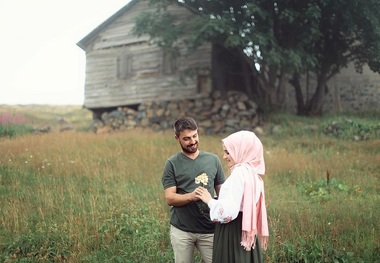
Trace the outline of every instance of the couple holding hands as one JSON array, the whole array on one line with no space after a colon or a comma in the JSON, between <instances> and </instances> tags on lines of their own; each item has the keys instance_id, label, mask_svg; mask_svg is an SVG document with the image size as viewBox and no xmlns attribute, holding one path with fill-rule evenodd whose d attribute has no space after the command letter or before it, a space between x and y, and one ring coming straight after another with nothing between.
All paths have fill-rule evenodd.
<instances>
[{"instance_id":1,"label":"couple holding hands","mask_svg":"<svg viewBox=\"0 0 380 263\"><path fill-rule=\"evenodd\" d=\"M198 146L199 142L198 127L196 121L190 117L184 117L177 120L174 124L175 138L181 146L181 151L168 158L165 164L161 181L163 185L167 204L171 206L170 229L170 236L176 263L188 263L193 262L194 247L198 249L204 263L228 263L263 262L262 250L266 250L269 236L264 190L264 183L260 175L265 175L265 167L262 143L253 132L245 130L233 133L222 140L223 156L231 172L226 180L219 157L212 153L199 150Z\"/></svg>"}]
</instances>

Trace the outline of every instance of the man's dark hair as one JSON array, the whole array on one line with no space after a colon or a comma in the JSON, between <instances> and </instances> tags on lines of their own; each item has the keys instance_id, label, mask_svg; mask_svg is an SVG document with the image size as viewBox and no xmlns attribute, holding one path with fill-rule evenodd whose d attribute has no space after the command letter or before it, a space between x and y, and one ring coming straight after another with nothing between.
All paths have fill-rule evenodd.
<instances>
[{"instance_id":1,"label":"man's dark hair","mask_svg":"<svg viewBox=\"0 0 380 263\"><path fill-rule=\"evenodd\" d=\"M188 129L189 130L197 130L198 128L196 121L191 117L183 117L175 121L174 126L174 130L175 134L177 137L179 136L181 131Z\"/></svg>"}]
</instances>

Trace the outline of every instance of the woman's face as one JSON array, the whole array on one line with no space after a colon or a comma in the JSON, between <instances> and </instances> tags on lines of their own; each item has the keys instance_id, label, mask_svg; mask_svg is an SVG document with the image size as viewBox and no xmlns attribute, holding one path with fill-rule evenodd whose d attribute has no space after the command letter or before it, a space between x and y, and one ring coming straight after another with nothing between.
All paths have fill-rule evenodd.
<instances>
[{"instance_id":1,"label":"woman's face","mask_svg":"<svg viewBox=\"0 0 380 263\"><path fill-rule=\"evenodd\" d=\"M231 157L224 144L223 145L223 150L224 154L223 155L223 159L227 161L227 164L229 168L233 167L235 164L235 162L232 157Z\"/></svg>"}]
</instances>

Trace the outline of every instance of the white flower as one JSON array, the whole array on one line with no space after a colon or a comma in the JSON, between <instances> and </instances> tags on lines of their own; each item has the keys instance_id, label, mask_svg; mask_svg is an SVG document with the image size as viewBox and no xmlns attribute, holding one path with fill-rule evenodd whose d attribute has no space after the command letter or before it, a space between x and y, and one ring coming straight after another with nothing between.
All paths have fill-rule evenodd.
<instances>
[{"instance_id":1,"label":"white flower","mask_svg":"<svg viewBox=\"0 0 380 263\"><path fill-rule=\"evenodd\" d=\"M208 181L208 177L206 173L203 173L199 175L195 178L195 183L198 184L202 183L204 187L206 184L207 186Z\"/></svg>"}]
</instances>

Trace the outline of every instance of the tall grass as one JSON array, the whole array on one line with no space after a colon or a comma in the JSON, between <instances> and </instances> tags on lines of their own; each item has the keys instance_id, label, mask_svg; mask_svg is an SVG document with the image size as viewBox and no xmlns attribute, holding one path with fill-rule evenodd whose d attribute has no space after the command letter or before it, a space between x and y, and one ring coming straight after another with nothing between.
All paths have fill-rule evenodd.
<instances>
[{"instance_id":1,"label":"tall grass","mask_svg":"<svg viewBox=\"0 0 380 263\"><path fill-rule=\"evenodd\" d=\"M0 262L174 262L169 237L169 209L163 198L163 190L160 182L163 166L167 157L178 151L179 147L171 132L154 133L148 130L136 130L123 133L99 135L84 132L68 133L56 133L0 138ZM285 133L281 134L260 136L264 144L267 173L264 177L270 227L270 245L265 257L267 262L380 262L380 211L379 201L380 141L376 139L361 141L343 140L318 132ZM213 136L200 134L200 148L222 156L221 135ZM288 121L287 125L300 130L303 125Z\"/></svg>"}]
</instances>

